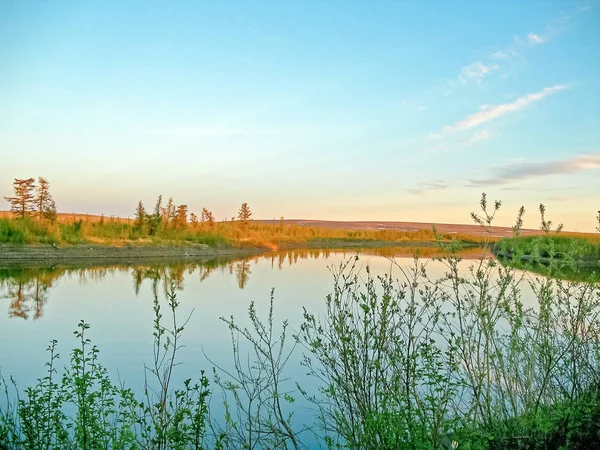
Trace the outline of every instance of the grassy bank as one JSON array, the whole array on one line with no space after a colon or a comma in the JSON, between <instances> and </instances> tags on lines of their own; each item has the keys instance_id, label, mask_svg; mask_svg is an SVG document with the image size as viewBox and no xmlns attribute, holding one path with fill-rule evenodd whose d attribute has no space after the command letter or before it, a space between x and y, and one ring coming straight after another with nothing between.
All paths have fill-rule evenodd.
<instances>
[{"instance_id":1,"label":"grassy bank","mask_svg":"<svg viewBox=\"0 0 600 450\"><path fill-rule=\"evenodd\" d=\"M494 252L502 262L516 268L533 271L548 276L566 279L575 279L584 281L591 278L600 279L600 235L590 235L585 238L552 234L546 235L521 237L500 240L494 244Z\"/></svg>"},{"instance_id":2,"label":"grassy bank","mask_svg":"<svg viewBox=\"0 0 600 450\"><path fill-rule=\"evenodd\" d=\"M0 219L0 244L30 245L35 244L74 245L84 243L111 246L136 245L174 245L205 244L213 248L232 247L257 247L273 249L292 247L296 245L309 242L326 244L328 240L351 244L360 242L367 246L380 242L396 243L419 242L433 242L437 238L431 230L414 231L374 230L348 230L301 226L294 224L263 224L250 221L246 223L236 222L217 222L211 225L205 224L187 224L183 226L163 226L151 231L144 227L138 227L130 221L111 218L102 220L59 220L53 223L27 219ZM441 237L448 241L454 239L469 243L477 243L482 239L472 235L446 234Z\"/></svg>"}]
</instances>

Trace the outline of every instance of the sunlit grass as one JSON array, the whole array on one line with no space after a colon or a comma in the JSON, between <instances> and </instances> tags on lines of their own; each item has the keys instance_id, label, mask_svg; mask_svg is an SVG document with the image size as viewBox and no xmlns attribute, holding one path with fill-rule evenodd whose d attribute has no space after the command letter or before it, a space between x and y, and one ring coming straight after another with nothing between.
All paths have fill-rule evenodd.
<instances>
[{"instance_id":1,"label":"sunlit grass","mask_svg":"<svg viewBox=\"0 0 600 450\"><path fill-rule=\"evenodd\" d=\"M178 245L203 244L212 247L260 247L274 250L310 242L322 244L326 246L332 243L339 245L361 242L370 245L380 242L434 242L436 238L432 230L405 231L387 230L351 230L290 224L265 224L252 221L246 224L239 222L218 222L210 226L206 224L188 224L184 227L176 227L171 224L162 226L151 235L147 230L136 227L131 220L115 218L100 218L93 216L62 216L54 223L37 221L32 219L0 219L0 243L13 244L44 244L73 245L85 243L110 246L137 245ZM479 243L483 237L464 234L447 234L442 237L448 241L455 239L465 243Z\"/></svg>"}]
</instances>

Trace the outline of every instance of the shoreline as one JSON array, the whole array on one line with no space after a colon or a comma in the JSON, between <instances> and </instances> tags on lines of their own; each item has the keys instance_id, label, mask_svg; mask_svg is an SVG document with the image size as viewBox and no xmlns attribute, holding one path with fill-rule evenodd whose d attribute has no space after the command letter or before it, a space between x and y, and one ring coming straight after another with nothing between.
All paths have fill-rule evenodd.
<instances>
[{"instance_id":1,"label":"shoreline","mask_svg":"<svg viewBox=\"0 0 600 450\"><path fill-rule=\"evenodd\" d=\"M205 244L171 245L126 245L121 247L92 244L81 244L59 247L48 244L28 245L12 245L4 244L0 245L0 267L6 266L44 264L75 263L79 265L85 265L97 263L108 264L123 264L139 262L168 262L185 261L196 262L220 259L240 258L270 253L277 251L284 251L302 249L340 250L362 248L414 248L437 247L436 242L403 241L405 242L331 239L323 240L319 239L305 242L283 242L277 248L248 246L249 247L211 247Z\"/></svg>"}]
</instances>

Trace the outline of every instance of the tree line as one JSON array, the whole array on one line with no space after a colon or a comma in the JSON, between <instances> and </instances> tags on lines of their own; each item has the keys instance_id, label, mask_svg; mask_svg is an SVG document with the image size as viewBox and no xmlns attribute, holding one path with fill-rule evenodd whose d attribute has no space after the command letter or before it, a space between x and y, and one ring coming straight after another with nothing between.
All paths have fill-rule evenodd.
<instances>
[{"instance_id":1,"label":"tree line","mask_svg":"<svg viewBox=\"0 0 600 450\"><path fill-rule=\"evenodd\" d=\"M35 178L21 179L15 178L13 183L14 197L3 197L11 206L10 210L15 216L23 219L26 217L31 216L52 221L56 220L57 212L55 203L50 192L50 182L45 178L40 176L37 180L37 186Z\"/></svg>"},{"instance_id":2,"label":"tree line","mask_svg":"<svg viewBox=\"0 0 600 450\"><path fill-rule=\"evenodd\" d=\"M171 196L164 206L162 194L158 196L152 213L147 212L142 200L139 201L135 211L134 226L141 231L146 231L151 235L155 234L161 227L168 228L183 229L190 225L195 228L200 224L207 225L212 228L216 222L213 213L203 206L200 215L190 211L187 204L176 204ZM244 201L239 210L237 216L232 217L232 221L238 220L245 225L249 223L252 213L247 203Z\"/></svg>"},{"instance_id":3,"label":"tree line","mask_svg":"<svg viewBox=\"0 0 600 450\"><path fill-rule=\"evenodd\" d=\"M152 214L147 212L142 201L138 203L135 213L134 225L140 230L144 229L150 234L155 234L161 226L168 228L185 228L189 223L194 227L201 223L213 228L215 221L214 214L206 208L202 208L200 215L189 211L188 205L184 204L176 205L171 196L164 206L162 193L156 201ZM5 196L4 198L10 205L10 210L13 215L18 218L34 217L54 222L58 216L55 202L50 192L50 183L47 178L39 176L37 180L33 178L21 179L15 178L13 182L13 196ZM251 219L252 213L247 203L243 203L238 212L237 216L232 217L232 221L238 220L245 224Z\"/></svg>"},{"instance_id":4,"label":"tree line","mask_svg":"<svg viewBox=\"0 0 600 450\"><path fill-rule=\"evenodd\" d=\"M152 213L147 212L141 199L136 207L134 223L139 230L146 230L151 235L156 233L161 226L169 228L184 228L190 223L194 228L199 224L206 224L210 227L214 227L215 219L213 214L209 209L203 207L199 216L189 210L188 205L184 204L176 205L171 196L163 207L163 194L159 195ZM37 186L35 178L21 179L15 178L13 184L14 196L3 198L10 203L10 211L17 217L23 219L30 216L55 222L57 215L57 211L54 199L50 193L50 184L48 179L40 176L37 180ZM243 202L236 216L231 217L232 221L238 220L244 225L248 224L252 214L247 202ZM540 203L539 208L541 219L541 230L547 234L551 231L552 221L545 221L545 206ZM525 212L525 207L520 208L516 224L512 227L514 236L518 237L523 224L523 216ZM478 223L484 226L484 218L480 218L472 214L472 218ZM600 232L600 211L598 211L596 232ZM556 233L560 233L564 227L562 223L556 227ZM486 205L485 196L482 196L482 205ZM283 226L283 216L280 224Z\"/></svg>"}]
</instances>

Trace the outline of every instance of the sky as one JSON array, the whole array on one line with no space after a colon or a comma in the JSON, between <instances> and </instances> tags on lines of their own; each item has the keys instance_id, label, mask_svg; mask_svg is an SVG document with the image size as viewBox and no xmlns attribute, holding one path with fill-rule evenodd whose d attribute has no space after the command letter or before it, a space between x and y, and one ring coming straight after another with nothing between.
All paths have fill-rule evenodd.
<instances>
[{"instance_id":1,"label":"sky","mask_svg":"<svg viewBox=\"0 0 600 450\"><path fill-rule=\"evenodd\" d=\"M596 1L370 1L125 1L4 1L0 2L0 196L11 195L13 178L47 177L59 211L132 217L139 199L151 210L159 193L198 212L205 206L219 219L234 217L242 202L248 203L256 219L286 218L470 223L469 212L477 210L481 193L504 202L494 224L511 226L521 205L526 207L524 227L539 228L538 204L545 203L547 218L571 231L593 231L600 204L600 3Z\"/></svg>"}]
</instances>

